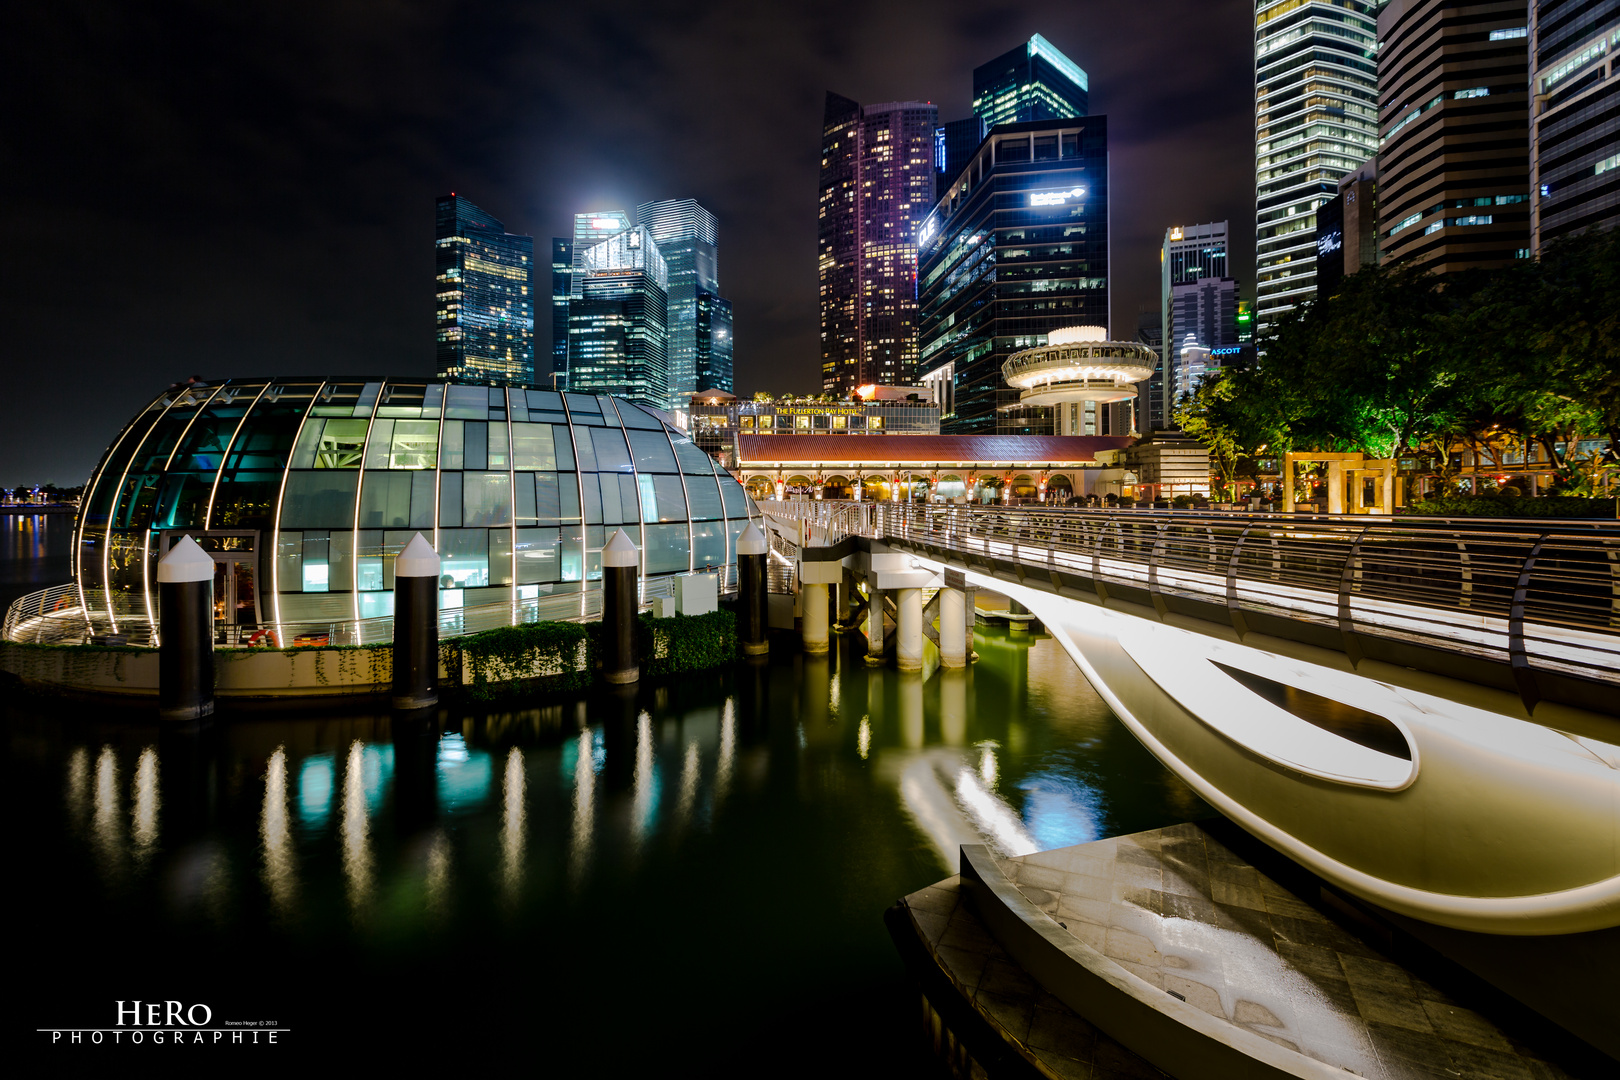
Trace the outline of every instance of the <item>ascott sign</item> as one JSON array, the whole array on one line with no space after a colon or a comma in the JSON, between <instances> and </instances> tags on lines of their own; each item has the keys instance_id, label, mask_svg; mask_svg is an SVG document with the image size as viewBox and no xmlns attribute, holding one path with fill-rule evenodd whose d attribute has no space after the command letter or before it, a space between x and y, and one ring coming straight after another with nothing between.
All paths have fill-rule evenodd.
<instances>
[{"instance_id":1,"label":"ascott sign","mask_svg":"<svg viewBox=\"0 0 1620 1080\"><path fill-rule=\"evenodd\" d=\"M1081 199L1085 194L1085 188L1077 187L1066 191L1031 193L1029 201L1031 206L1043 206L1064 205L1069 199Z\"/></svg>"}]
</instances>

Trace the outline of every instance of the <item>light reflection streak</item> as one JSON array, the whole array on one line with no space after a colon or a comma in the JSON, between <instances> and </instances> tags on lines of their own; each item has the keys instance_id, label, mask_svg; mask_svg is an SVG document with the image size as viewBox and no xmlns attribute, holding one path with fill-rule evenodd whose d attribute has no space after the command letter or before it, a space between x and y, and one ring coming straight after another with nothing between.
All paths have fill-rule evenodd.
<instances>
[{"instance_id":1,"label":"light reflection streak","mask_svg":"<svg viewBox=\"0 0 1620 1080\"><path fill-rule=\"evenodd\" d=\"M69 815L76 826L80 824L88 808L89 784L89 756L86 747L75 747L69 758L66 795L66 799Z\"/></svg>"},{"instance_id":2,"label":"light reflection streak","mask_svg":"<svg viewBox=\"0 0 1620 1080\"><path fill-rule=\"evenodd\" d=\"M269 759L265 776L265 791L260 822L260 834L263 851L263 876L272 906L283 920L291 915L296 902L298 883L292 842L288 798L288 781L287 758L284 747L278 746Z\"/></svg>"},{"instance_id":3,"label":"light reflection streak","mask_svg":"<svg viewBox=\"0 0 1620 1080\"><path fill-rule=\"evenodd\" d=\"M509 752L504 773L503 787L504 797L502 838L502 876L504 899L508 905L515 906L521 890L523 875L523 855L526 829L525 780L523 757L520 748L512 747Z\"/></svg>"},{"instance_id":4,"label":"light reflection streak","mask_svg":"<svg viewBox=\"0 0 1620 1080\"><path fill-rule=\"evenodd\" d=\"M998 775L998 765L995 753L998 744L994 741L986 741L979 744L981 751L979 773L986 787L992 789L996 786Z\"/></svg>"},{"instance_id":5,"label":"light reflection streak","mask_svg":"<svg viewBox=\"0 0 1620 1080\"><path fill-rule=\"evenodd\" d=\"M104 874L109 877L117 872L121 844L117 782L117 760L111 745L103 745L96 762L92 833Z\"/></svg>"},{"instance_id":6,"label":"light reflection streak","mask_svg":"<svg viewBox=\"0 0 1620 1080\"><path fill-rule=\"evenodd\" d=\"M902 673L899 682L899 715L901 735L905 746L913 749L922 748L924 741L923 679L919 673Z\"/></svg>"},{"instance_id":7,"label":"light reflection streak","mask_svg":"<svg viewBox=\"0 0 1620 1080\"><path fill-rule=\"evenodd\" d=\"M354 740L348 750L343 777L341 832L344 871L351 914L357 922L362 921L369 912L373 888L374 867L368 841L368 811L366 795L365 771L366 761L362 741Z\"/></svg>"},{"instance_id":8,"label":"light reflection streak","mask_svg":"<svg viewBox=\"0 0 1620 1080\"><path fill-rule=\"evenodd\" d=\"M868 758L871 741L871 724L869 716L863 715L858 731L857 746L860 757L864 760Z\"/></svg>"},{"instance_id":9,"label":"light reflection streak","mask_svg":"<svg viewBox=\"0 0 1620 1080\"><path fill-rule=\"evenodd\" d=\"M687 743L680 779L680 787L676 815L676 826L683 829L689 821L696 802L701 776L700 754L698 741L694 739Z\"/></svg>"},{"instance_id":10,"label":"light reflection streak","mask_svg":"<svg viewBox=\"0 0 1620 1080\"><path fill-rule=\"evenodd\" d=\"M144 749L138 758L134 781L134 802L132 814L131 836L133 843L133 852L138 865L144 865L155 849L159 834L159 811L161 803L158 779L158 757L155 749L149 746Z\"/></svg>"},{"instance_id":11,"label":"light reflection streak","mask_svg":"<svg viewBox=\"0 0 1620 1080\"><path fill-rule=\"evenodd\" d=\"M736 740L735 698L728 696L723 705L718 758L714 783L714 805L718 808L728 794L732 779L735 758Z\"/></svg>"},{"instance_id":12,"label":"light reflection streak","mask_svg":"<svg viewBox=\"0 0 1620 1080\"><path fill-rule=\"evenodd\" d=\"M633 784L632 823L632 838L634 846L638 848L645 838L656 810L656 781L650 715L645 709L637 717L637 737Z\"/></svg>"},{"instance_id":13,"label":"light reflection streak","mask_svg":"<svg viewBox=\"0 0 1620 1080\"><path fill-rule=\"evenodd\" d=\"M427 913L434 922L441 923L449 916L451 894L451 875L452 849L449 839L442 829L436 829L433 834L427 851L424 883Z\"/></svg>"},{"instance_id":14,"label":"light reflection streak","mask_svg":"<svg viewBox=\"0 0 1620 1080\"><path fill-rule=\"evenodd\" d=\"M592 852L594 805L594 782L595 776L592 732L588 728L579 733L574 776L573 817L571 835L569 866L570 883L576 888L581 884L589 867Z\"/></svg>"},{"instance_id":15,"label":"light reflection streak","mask_svg":"<svg viewBox=\"0 0 1620 1080\"><path fill-rule=\"evenodd\" d=\"M997 850L1009 856L1030 855L1040 848L1024 828L1022 822L1009 806L986 789L977 773L964 766L957 775L956 792L957 798L975 824Z\"/></svg>"},{"instance_id":16,"label":"light reflection streak","mask_svg":"<svg viewBox=\"0 0 1620 1080\"><path fill-rule=\"evenodd\" d=\"M949 746L961 746L966 741L967 721L966 690L966 672L947 669L940 674L940 712L942 741Z\"/></svg>"}]
</instances>

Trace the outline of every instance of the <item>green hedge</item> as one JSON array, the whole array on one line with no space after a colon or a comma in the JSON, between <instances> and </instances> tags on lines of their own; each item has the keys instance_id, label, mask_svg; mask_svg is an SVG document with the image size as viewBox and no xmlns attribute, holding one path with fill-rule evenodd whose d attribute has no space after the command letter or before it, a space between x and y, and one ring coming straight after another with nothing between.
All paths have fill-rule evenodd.
<instances>
[{"instance_id":1,"label":"green hedge","mask_svg":"<svg viewBox=\"0 0 1620 1080\"><path fill-rule=\"evenodd\" d=\"M548 621L498 628L441 643L445 670L452 681L473 699L488 700L514 696L532 689L580 689L591 685L597 661L597 624ZM464 670L471 675L470 682L462 683L459 674Z\"/></svg>"},{"instance_id":2,"label":"green hedge","mask_svg":"<svg viewBox=\"0 0 1620 1080\"><path fill-rule=\"evenodd\" d=\"M579 690L594 683L601 656L602 623L541 622L499 628L441 643L445 671L461 690L476 700L497 700L542 690ZM703 615L663 618L641 615L637 628L637 651L643 677L708 670L734 661L738 652L735 614L721 610ZM469 673L470 681L460 682L461 671Z\"/></svg>"},{"instance_id":3,"label":"green hedge","mask_svg":"<svg viewBox=\"0 0 1620 1080\"><path fill-rule=\"evenodd\" d=\"M639 619L637 647L642 675L655 676L712 669L731 662L737 657L738 647L735 615L729 610L718 610L703 615L660 618L644 615Z\"/></svg>"},{"instance_id":4,"label":"green hedge","mask_svg":"<svg viewBox=\"0 0 1620 1080\"><path fill-rule=\"evenodd\" d=\"M1551 496L1538 498L1484 495L1474 496L1458 495L1425 500L1415 503L1408 512L1418 515L1446 517L1544 518L1616 518L1616 500L1563 496Z\"/></svg>"}]
</instances>

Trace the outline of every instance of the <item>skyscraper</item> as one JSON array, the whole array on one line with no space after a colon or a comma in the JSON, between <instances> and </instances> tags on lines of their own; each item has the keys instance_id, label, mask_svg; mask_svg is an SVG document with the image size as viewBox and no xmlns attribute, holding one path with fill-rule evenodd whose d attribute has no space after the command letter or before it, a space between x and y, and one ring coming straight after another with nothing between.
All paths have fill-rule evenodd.
<instances>
[{"instance_id":1,"label":"skyscraper","mask_svg":"<svg viewBox=\"0 0 1620 1080\"><path fill-rule=\"evenodd\" d=\"M1028 41L975 69L973 75L973 111L984 123L986 130L1001 124L1072 118L1086 115L1088 110L1088 78L1085 72L1041 35L1036 34Z\"/></svg>"},{"instance_id":2,"label":"skyscraper","mask_svg":"<svg viewBox=\"0 0 1620 1080\"><path fill-rule=\"evenodd\" d=\"M667 408L667 265L646 227L635 226L577 253L580 272L574 276L580 293L569 304L568 388L572 391L609 394L628 398L662 409Z\"/></svg>"},{"instance_id":3,"label":"skyscraper","mask_svg":"<svg viewBox=\"0 0 1620 1080\"><path fill-rule=\"evenodd\" d=\"M1373 0L1256 0L1255 56L1257 320L1261 333L1285 312L1315 296L1315 211L1337 195L1337 179L1378 151L1376 4Z\"/></svg>"},{"instance_id":4,"label":"skyscraper","mask_svg":"<svg viewBox=\"0 0 1620 1080\"><path fill-rule=\"evenodd\" d=\"M571 282L571 295L575 297L582 295L584 279L582 266L585 252L596 245L629 229L632 224L630 217L618 209L575 214L572 247L572 262L574 273Z\"/></svg>"},{"instance_id":5,"label":"skyscraper","mask_svg":"<svg viewBox=\"0 0 1620 1080\"><path fill-rule=\"evenodd\" d=\"M1185 364L1186 350L1190 345L1206 352L1238 344L1237 327L1237 284L1233 278L1207 276L1173 287L1171 305L1175 332L1180 339L1169 391L1166 416L1182 396L1195 390L1202 375L1214 368L1207 362L1195 369Z\"/></svg>"},{"instance_id":6,"label":"skyscraper","mask_svg":"<svg viewBox=\"0 0 1620 1080\"><path fill-rule=\"evenodd\" d=\"M465 198L452 194L437 198L435 225L436 317L436 370L439 375L522 385L532 383L534 375L533 248L532 236L505 233L503 224Z\"/></svg>"},{"instance_id":7,"label":"skyscraper","mask_svg":"<svg viewBox=\"0 0 1620 1080\"><path fill-rule=\"evenodd\" d=\"M913 378L917 355L917 229L931 207L934 190L934 139L938 108L926 102L893 102L865 106L829 91L825 104L818 212L818 269L820 289L823 390L846 395L862 384L904 384Z\"/></svg>"},{"instance_id":8,"label":"skyscraper","mask_svg":"<svg viewBox=\"0 0 1620 1080\"><path fill-rule=\"evenodd\" d=\"M716 221L712 214L693 200L668 199L640 204L635 215L639 224L648 229L668 267L668 408L685 408L690 395L701 390L732 390L730 351L730 304L719 297ZM717 333L724 352L717 363L714 347ZM717 315L724 325L716 326Z\"/></svg>"},{"instance_id":9,"label":"skyscraper","mask_svg":"<svg viewBox=\"0 0 1620 1080\"><path fill-rule=\"evenodd\" d=\"M552 238L552 336L551 373L554 377L552 383L566 388L567 365L568 309L572 293L572 281L574 272L573 241L567 238Z\"/></svg>"},{"instance_id":10,"label":"skyscraper","mask_svg":"<svg viewBox=\"0 0 1620 1080\"><path fill-rule=\"evenodd\" d=\"M1386 262L1413 261L1441 274L1463 270L1499 268L1529 254L1530 192L1527 113L1526 8L1524 1L1391 0L1378 16L1382 144L1378 159L1380 256Z\"/></svg>"},{"instance_id":11,"label":"skyscraper","mask_svg":"<svg viewBox=\"0 0 1620 1080\"><path fill-rule=\"evenodd\" d=\"M1228 276L1229 252L1229 222L1221 221L1188 226L1174 226L1167 228L1161 250L1161 363L1149 385L1146 422L1149 430L1174 427L1170 417L1177 391L1176 369L1189 327L1178 321L1178 313L1173 303L1176 289L1209 278L1220 279ZM1211 347L1225 342L1207 343Z\"/></svg>"},{"instance_id":12,"label":"skyscraper","mask_svg":"<svg viewBox=\"0 0 1620 1080\"><path fill-rule=\"evenodd\" d=\"M1551 240L1587 228L1620 227L1620 142L1617 138L1615 117L1620 96L1620 73L1613 58L1620 50L1620 0L1530 0L1528 27L1533 100L1530 122L1532 217L1530 246L1539 254Z\"/></svg>"},{"instance_id":13,"label":"skyscraper","mask_svg":"<svg viewBox=\"0 0 1620 1080\"><path fill-rule=\"evenodd\" d=\"M949 383L949 414L941 417L941 431L952 434L1051 433L1049 410L1016 409L1019 394L1002 379L1002 364L1014 351L1045 344L1048 331L1066 327L1109 324L1107 117L1095 116L1004 125L994 129L924 222L921 233L921 372L931 383ZM1086 410L1086 433L1123 434L1132 427L1128 404Z\"/></svg>"}]
</instances>

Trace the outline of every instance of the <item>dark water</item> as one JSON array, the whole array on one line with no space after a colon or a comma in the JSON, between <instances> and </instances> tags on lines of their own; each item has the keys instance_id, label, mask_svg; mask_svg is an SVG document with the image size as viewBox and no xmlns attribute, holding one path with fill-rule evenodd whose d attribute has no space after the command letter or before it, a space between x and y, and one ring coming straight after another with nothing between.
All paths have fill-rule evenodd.
<instances>
[{"instance_id":1,"label":"dark water","mask_svg":"<svg viewBox=\"0 0 1620 1080\"><path fill-rule=\"evenodd\" d=\"M349 1053L371 1065L443 1059L470 1069L508 1063L542 1075L656 1073L928 1075L915 1008L880 916L898 897L955 872L956 843L985 840L1014 853L1166 825L1208 812L1117 723L1055 642L980 630L972 669L923 677L863 666L858 650L818 662L780 650L769 663L676 682L486 713L446 711L424 725L392 724L386 715L237 711L203 737L164 736L145 716L97 706L8 701L4 783L15 1006L7 1040L61 1067L72 1053L110 1065L139 1062L132 1047L55 1046L35 1027L113 1027L118 1000L208 1004L214 1020L272 1020L287 1030L276 1046L170 1047L165 1060L208 1052L229 1068Z\"/></svg>"},{"instance_id":2,"label":"dark water","mask_svg":"<svg viewBox=\"0 0 1620 1080\"><path fill-rule=\"evenodd\" d=\"M0 610L22 595L54 585L65 583L71 579L71 547L74 518L71 513L8 513L0 513Z\"/></svg>"}]
</instances>

